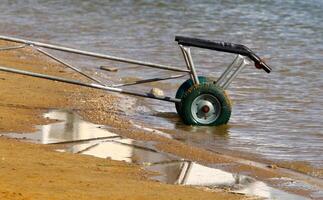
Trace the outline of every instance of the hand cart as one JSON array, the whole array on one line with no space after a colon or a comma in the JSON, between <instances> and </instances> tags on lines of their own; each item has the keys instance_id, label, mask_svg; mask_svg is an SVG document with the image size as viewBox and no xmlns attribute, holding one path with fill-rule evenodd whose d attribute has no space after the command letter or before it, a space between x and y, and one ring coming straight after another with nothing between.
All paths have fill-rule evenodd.
<instances>
[{"instance_id":1,"label":"hand cart","mask_svg":"<svg viewBox=\"0 0 323 200\"><path fill-rule=\"evenodd\" d=\"M0 36L0 39L11 41L24 44L5 48L0 48L0 52L6 50L12 50L22 48L29 46L34 48L41 53L85 76L96 83L86 83L75 80L21 70L0 66L0 71L8 72L51 80L103 90L154 99L169 102L173 102L179 115L185 124L192 125L220 125L225 124L230 120L232 106L231 108L230 100L225 91L245 66L253 62L256 68L265 70L269 74L272 69L252 51L244 45L236 44L225 42L219 42L180 36L175 36L175 41L177 41L184 58L187 69L146 62L118 57L92 52L75 49L62 46L32 41L4 36ZM98 79L83 72L79 69L56 57L50 54L41 48L51 49L71 53L132 64L165 70L186 73L182 75L176 75L168 77L161 77L136 81L131 83L107 85ZM204 76L198 76L194 65L190 50L191 47L195 47L237 54L233 61L216 81L211 80ZM162 95L156 95L148 92L144 93L130 90L122 89L122 87L131 85L171 79L180 78L188 74L191 77L178 88L175 98Z\"/></svg>"}]
</instances>

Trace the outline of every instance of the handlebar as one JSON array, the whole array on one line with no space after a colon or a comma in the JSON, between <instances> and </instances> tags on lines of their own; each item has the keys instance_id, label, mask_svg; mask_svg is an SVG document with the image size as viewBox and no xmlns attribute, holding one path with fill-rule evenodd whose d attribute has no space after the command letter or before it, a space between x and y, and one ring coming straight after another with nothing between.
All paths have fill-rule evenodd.
<instances>
[{"instance_id":1,"label":"handlebar","mask_svg":"<svg viewBox=\"0 0 323 200\"><path fill-rule=\"evenodd\" d=\"M197 47L202 48L219 51L231 53L238 54L249 57L252 61L254 61L256 68L265 70L268 73L270 73L272 69L263 61L254 52L244 45L225 42L215 41L206 40L202 39L192 38L180 36L176 36L175 39L180 45Z\"/></svg>"}]
</instances>

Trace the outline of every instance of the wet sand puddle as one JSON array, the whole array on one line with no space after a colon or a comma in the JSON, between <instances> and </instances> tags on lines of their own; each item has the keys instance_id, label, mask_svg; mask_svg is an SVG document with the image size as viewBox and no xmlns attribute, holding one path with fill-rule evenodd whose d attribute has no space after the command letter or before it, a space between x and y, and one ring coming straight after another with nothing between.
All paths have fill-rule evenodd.
<instances>
[{"instance_id":1,"label":"wet sand puddle","mask_svg":"<svg viewBox=\"0 0 323 200\"><path fill-rule=\"evenodd\" d=\"M95 125L91 123L84 121L80 117L76 115L71 112L65 111L51 111L43 115L47 118L53 119L59 121L56 123L45 125L41 125L37 127L38 131L34 133L26 133L22 134L10 133L10 137L27 140L28 141L44 144L68 143L71 142L78 142L95 140L111 138L117 138L121 136L103 129L103 127L99 125Z\"/></svg>"},{"instance_id":2,"label":"wet sand puddle","mask_svg":"<svg viewBox=\"0 0 323 200\"><path fill-rule=\"evenodd\" d=\"M23 139L32 142L47 144L64 144L56 150L62 152L68 152L89 155L101 158L106 158L138 164L149 171L153 171L159 173L153 179L164 183L186 185L204 187L211 189L221 188L233 192L270 199L291 199L295 200L300 199L307 199L304 197L285 192L281 190L270 187L265 183L248 176L237 174L233 174L220 169L202 165L173 155L156 150L153 142L145 142L124 138L107 130L108 127L93 124L85 121L75 114L67 111L50 111L44 115L50 118L60 120L56 123L47 125L39 126L39 130L35 133L19 134L12 133L5 135L14 138ZM321 192L316 194L318 198L322 197ZM295 187L295 183L289 187Z\"/></svg>"},{"instance_id":3,"label":"wet sand puddle","mask_svg":"<svg viewBox=\"0 0 323 200\"><path fill-rule=\"evenodd\" d=\"M300 199L307 199L301 196L295 195L273 188L269 186L265 183L257 180L248 176L230 173L219 169L213 168L199 164L195 162L189 161L179 161L179 162L155 164L145 168L154 171L162 172L160 176L155 177L155 179L166 183L175 184L195 186L205 187L213 189L217 188L221 188L227 190L231 192L261 197L267 199L291 199L295 200Z\"/></svg>"}]
</instances>

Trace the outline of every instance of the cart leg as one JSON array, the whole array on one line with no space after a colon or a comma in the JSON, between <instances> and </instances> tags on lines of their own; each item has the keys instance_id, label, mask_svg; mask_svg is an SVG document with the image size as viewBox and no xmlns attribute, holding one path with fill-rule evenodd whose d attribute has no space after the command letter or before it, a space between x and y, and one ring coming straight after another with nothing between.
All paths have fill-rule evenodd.
<instances>
[{"instance_id":1,"label":"cart leg","mask_svg":"<svg viewBox=\"0 0 323 200\"><path fill-rule=\"evenodd\" d=\"M229 65L225 71L216 82L216 86L220 87L225 90L226 89L227 89L232 82L242 70L246 65L250 64L249 60L245 57L240 55L237 55L231 65ZM235 68L237 69L234 69Z\"/></svg>"},{"instance_id":2,"label":"cart leg","mask_svg":"<svg viewBox=\"0 0 323 200\"><path fill-rule=\"evenodd\" d=\"M224 83L223 82L228 75L233 69L237 64L241 63L242 58L243 59L241 55L237 55L233 61L227 68L219 78L216 82L216 85L220 87L222 87L220 86Z\"/></svg>"},{"instance_id":3,"label":"cart leg","mask_svg":"<svg viewBox=\"0 0 323 200\"><path fill-rule=\"evenodd\" d=\"M184 57L185 62L187 66L188 70L190 70L190 75L194 83L198 85L199 83L198 77L196 72L194 64L192 58L191 54L190 49L189 47L186 47L182 45L179 45Z\"/></svg>"},{"instance_id":4,"label":"cart leg","mask_svg":"<svg viewBox=\"0 0 323 200\"><path fill-rule=\"evenodd\" d=\"M247 61L249 60L243 59L242 63L239 66L228 79L223 85L222 87L225 91L231 83L237 76L242 70L242 69L251 62Z\"/></svg>"}]
</instances>

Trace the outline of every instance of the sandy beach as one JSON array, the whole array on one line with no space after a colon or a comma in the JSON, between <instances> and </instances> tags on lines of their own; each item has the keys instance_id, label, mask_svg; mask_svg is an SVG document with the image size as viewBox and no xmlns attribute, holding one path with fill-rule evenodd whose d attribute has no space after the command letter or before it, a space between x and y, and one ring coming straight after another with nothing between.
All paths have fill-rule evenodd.
<instances>
[{"instance_id":1,"label":"sandy beach","mask_svg":"<svg viewBox=\"0 0 323 200\"><path fill-rule=\"evenodd\" d=\"M138 165L81 155L55 152L55 145L48 145L32 144L4 137L0 137L0 165L1 169L0 182L0 199L7 199L245 199L250 198L243 195L230 193L223 190L207 190L203 188L197 188L175 185L169 185L149 180L151 173L142 169ZM259 180L264 180L269 178L294 177L291 173L272 167L261 167L237 161L235 157L224 155L188 145L176 140L166 138L132 126L118 108L119 99L115 95L102 91L75 86L57 82L0 72L1 91L0 102L0 132L5 133L11 132L20 133L34 132L37 125L52 123L56 120L45 118L41 115L49 110L69 110L79 114L83 119L93 123L111 126L121 135L126 137L144 141L155 141L158 149L181 157L202 163L214 164L221 163L236 163L236 165L228 170L235 173L242 171L248 171ZM0 52L0 65L4 66L79 80L89 82L86 78L55 62L28 47L23 49ZM0 41L0 46L12 46L17 44L4 41ZM294 193L306 195L307 191L297 189Z\"/></svg>"},{"instance_id":2,"label":"sandy beach","mask_svg":"<svg viewBox=\"0 0 323 200\"><path fill-rule=\"evenodd\" d=\"M142 170L138 166L110 160L72 154L55 152L50 146L31 144L2 137L0 141L1 168L0 183L0 199L157 199L204 199L240 199L242 195L235 195L223 192L207 192L200 189L162 184L148 180L148 173ZM105 92L60 83L1 72L0 77L1 85L0 126L1 132L35 132L35 125L50 123L54 121L42 117L42 113L50 109L69 109L79 113L85 118L92 121L115 126L121 128L128 123L114 114L114 104L118 102L117 98ZM31 49L22 49L24 50L6 51L1 52L0 65L11 67L86 81L86 79L49 60ZM0 46L9 46L16 44L1 41Z\"/></svg>"}]
</instances>

